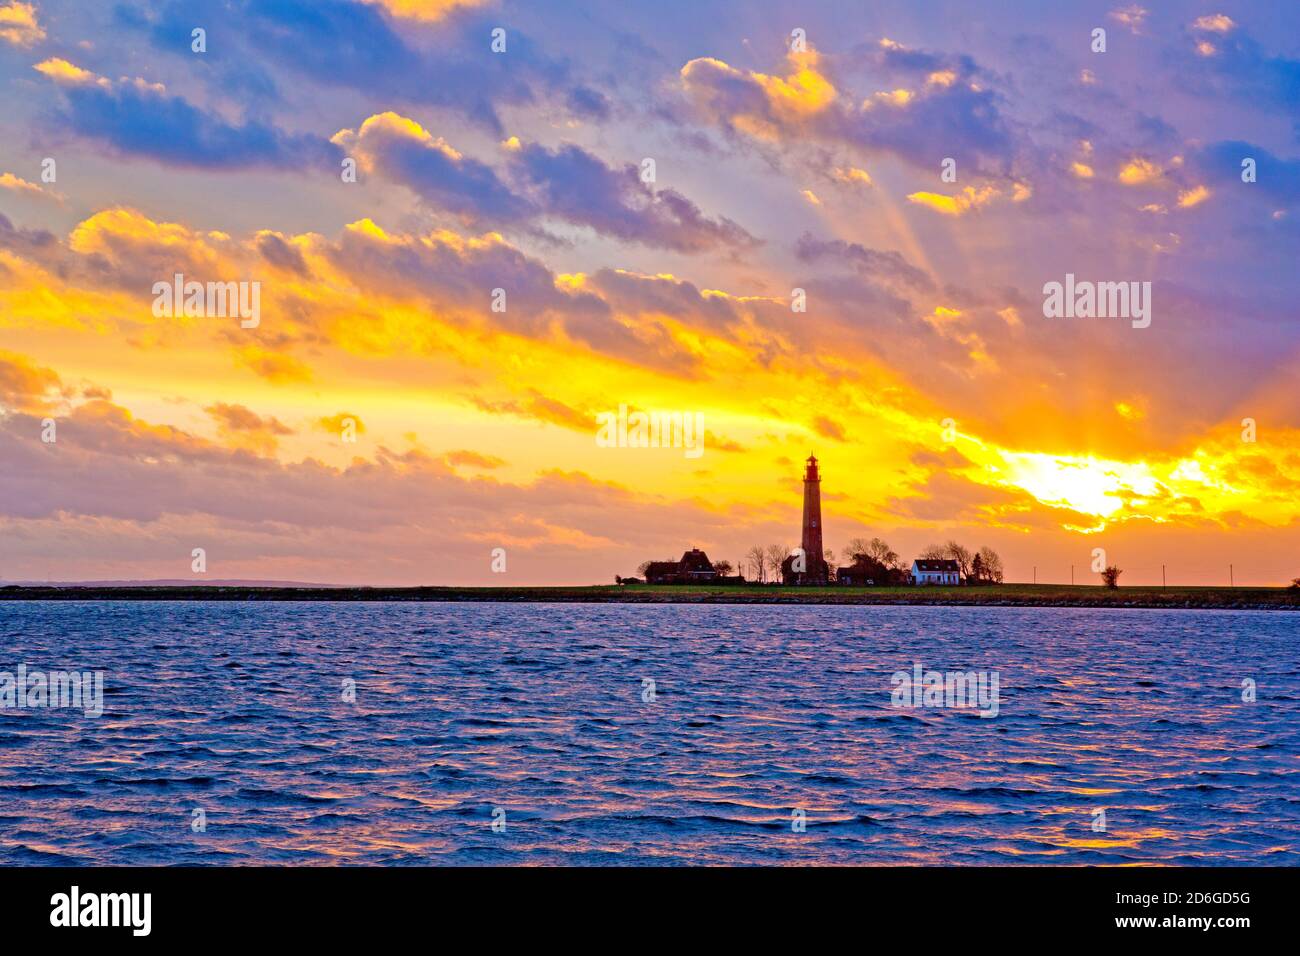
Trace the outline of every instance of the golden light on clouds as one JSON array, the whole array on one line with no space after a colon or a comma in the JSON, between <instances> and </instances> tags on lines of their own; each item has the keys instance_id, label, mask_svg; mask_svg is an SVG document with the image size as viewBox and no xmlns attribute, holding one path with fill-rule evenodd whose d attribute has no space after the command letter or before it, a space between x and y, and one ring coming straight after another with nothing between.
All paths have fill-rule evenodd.
<instances>
[{"instance_id":1,"label":"golden light on clouds","mask_svg":"<svg viewBox=\"0 0 1300 956\"><path fill-rule=\"evenodd\" d=\"M798 464L812 448L825 463L829 534L887 534L900 552L932 539L984 537L1000 548L1027 535L1059 556L1099 529L1172 529L1202 538L1262 526L1283 543L1300 494L1300 457L1294 453L1293 355L1274 292L1242 279L1277 250L1249 245L1294 221L1293 196L1267 177L1240 203L1218 160L1238 155L1185 113L1156 108L1169 63L1207 73L1202 100L1232 88L1256 41L1223 13L1187 14L1162 41L1130 0L1102 9L1114 41L1163 56L1061 60L1051 88L1002 46L944 31L926 40L922 18L883 19L875 33L809 31L815 50L781 33L638 30L638 45L601 61L591 37L606 26L566 7L511 22L509 56L494 56L486 34L502 6L474 0L379 0L320 26L394 52L391 64L356 55L296 64L297 5L259 5L257 30L224 35L218 60L158 55L136 35L43 38L77 21L51 6L0 0L0 41L17 75L16 144L58 143L59 179L46 182L39 148L0 167L1 430L36 408L104 429L106 449L130 436L153 444L120 453L165 463L203 454L167 480L183 487L225 454L253 467L249 503L287 474L335 512L364 486L399 502L433 488L430 525L485 511L499 540L537 549L548 574L569 548L603 554L570 578L633 570L618 552L634 547L656 556L690 532L731 550L741 535L776 541L798 513ZM1090 282L1153 281L1157 299L1152 330L1137 334L1126 321L1047 321L1038 290L1069 272ZM594 444L596 416L620 405L703 414L705 456L614 454ZM182 272L187 279L260 281L261 323L152 311L151 286ZM267 56L267 77L304 91L288 105L209 65ZM1242 131L1275 156L1290 156L1269 115ZM1258 415L1269 447L1235 439L1235 420ZM1214 320L1225 302L1242 303L1230 330ZM943 156L960 163L961 180L945 183ZM942 440L946 419L961 422L956 442ZM58 130L19 128L29 114ZM1257 100L1277 106L1264 75ZM657 180L636 165L658 155ZM1198 59L1197 41L1221 59ZM339 436L355 420L355 445Z\"/></svg>"},{"instance_id":2,"label":"golden light on clouds","mask_svg":"<svg viewBox=\"0 0 1300 956\"><path fill-rule=\"evenodd\" d=\"M13 45L21 47L30 47L46 38L46 32L38 21L37 10L34 4L16 0L0 7L0 39Z\"/></svg>"},{"instance_id":3,"label":"golden light on clouds","mask_svg":"<svg viewBox=\"0 0 1300 956\"><path fill-rule=\"evenodd\" d=\"M929 208L948 216L960 216L970 211L986 205L999 195L998 189L991 186L976 187L968 186L954 196L923 191L910 194L906 197L909 201Z\"/></svg>"},{"instance_id":4,"label":"golden light on clouds","mask_svg":"<svg viewBox=\"0 0 1300 956\"><path fill-rule=\"evenodd\" d=\"M469 9L484 6L489 0L365 0L363 1L382 7L394 16L427 21L441 20L451 13L459 9Z\"/></svg>"},{"instance_id":5,"label":"golden light on clouds","mask_svg":"<svg viewBox=\"0 0 1300 956\"><path fill-rule=\"evenodd\" d=\"M34 65L33 69L58 82L76 85L93 83L103 86L109 85L109 80L79 67L65 59L55 57L44 60Z\"/></svg>"},{"instance_id":6,"label":"golden light on clouds","mask_svg":"<svg viewBox=\"0 0 1300 956\"><path fill-rule=\"evenodd\" d=\"M1144 185L1158 180L1163 174L1163 170L1157 165L1143 157L1134 157L1121 168L1118 177L1119 181L1126 185Z\"/></svg>"},{"instance_id":7,"label":"golden light on clouds","mask_svg":"<svg viewBox=\"0 0 1300 956\"><path fill-rule=\"evenodd\" d=\"M1235 26L1234 20L1223 14L1213 14L1199 17L1193 22L1193 28L1200 30L1221 33L1229 33Z\"/></svg>"},{"instance_id":8,"label":"golden light on clouds","mask_svg":"<svg viewBox=\"0 0 1300 956\"><path fill-rule=\"evenodd\" d=\"M1179 192L1177 201L1180 208L1190 208L1198 205L1208 199L1211 195L1211 191L1205 185L1199 185L1190 189Z\"/></svg>"}]
</instances>

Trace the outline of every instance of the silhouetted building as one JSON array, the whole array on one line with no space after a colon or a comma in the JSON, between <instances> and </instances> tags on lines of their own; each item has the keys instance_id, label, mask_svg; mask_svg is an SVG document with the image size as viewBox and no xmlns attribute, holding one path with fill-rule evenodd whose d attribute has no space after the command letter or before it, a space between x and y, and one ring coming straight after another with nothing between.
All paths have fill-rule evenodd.
<instances>
[{"instance_id":1,"label":"silhouetted building","mask_svg":"<svg viewBox=\"0 0 1300 956\"><path fill-rule=\"evenodd\" d=\"M883 564L865 554L854 554L854 564L839 568L836 575L837 583L842 585L865 586L882 585L886 583L881 572L887 570Z\"/></svg>"},{"instance_id":2,"label":"silhouetted building","mask_svg":"<svg viewBox=\"0 0 1300 956\"><path fill-rule=\"evenodd\" d=\"M804 501L801 543L802 554L791 555L781 563L782 578L785 584L810 585L829 585L829 568L824 556L820 500L820 477L815 456L811 454L807 460L804 478Z\"/></svg>"},{"instance_id":3,"label":"silhouetted building","mask_svg":"<svg viewBox=\"0 0 1300 956\"><path fill-rule=\"evenodd\" d=\"M705 553L698 549L692 549L685 552L680 560L675 562L668 561L650 562L645 571L645 579L647 584L671 584L710 583L718 577L716 571Z\"/></svg>"}]
</instances>

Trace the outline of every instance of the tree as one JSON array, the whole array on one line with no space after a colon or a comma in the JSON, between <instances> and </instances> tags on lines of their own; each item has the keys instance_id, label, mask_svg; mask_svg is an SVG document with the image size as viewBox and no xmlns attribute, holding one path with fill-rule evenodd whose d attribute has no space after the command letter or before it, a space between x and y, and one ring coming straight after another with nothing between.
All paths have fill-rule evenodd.
<instances>
[{"instance_id":1,"label":"tree","mask_svg":"<svg viewBox=\"0 0 1300 956\"><path fill-rule=\"evenodd\" d=\"M1289 587L1292 589L1300 589L1300 577L1296 577L1291 583Z\"/></svg>"},{"instance_id":2,"label":"tree","mask_svg":"<svg viewBox=\"0 0 1300 956\"><path fill-rule=\"evenodd\" d=\"M1004 580L1004 573L1001 558L995 551L987 546L982 546L976 556L980 562L981 574L984 579L993 583L1001 584Z\"/></svg>"},{"instance_id":3,"label":"tree","mask_svg":"<svg viewBox=\"0 0 1300 956\"><path fill-rule=\"evenodd\" d=\"M873 537L869 543L868 554L886 567L893 569L901 569L903 565L898 554L885 541L878 537Z\"/></svg>"},{"instance_id":4,"label":"tree","mask_svg":"<svg viewBox=\"0 0 1300 956\"><path fill-rule=\"evenodd\" d=\"M778 544L772 544L767 547L766 551L767 563L770 570L773 582L781 583L781 571L783 562L790 550Z\"/></svg>"},{"instance_id":5,"label":"tree","mask_svg":"<svg viewBox=\"0 0 1300 956\"><path fill-rule=\"evenodd\" d=\"M837 563L833 549L826 548L824 552L824 560L827 567L828 579L834 582L836 575Z\"/></svg>"},{"instance_id":6,"label":"tree","mask_svg":"<svg viewBox=\"0 0 1300 956\"><path fill-rule=\"evenodd\" d=\"M746 555L755 578L759 583L766 583L766 571L767 561L765 552L762 546L755 545L749 549Z\"/></svg>"},{"instance_id":7,"label":"tree","mask_svg":"<svg viewBox=\"0 0 1300 956\"><path fill-rule=\"evenodd\" d=\"M981 555L977 553L974 557L971 564L971 574L968 579L968 583L976 584L983 583L984 577L984 569Z\"/></svg>"},{"instance_id":8,"label":"tree","mask_svg":"<svg viewBox=\"0 0 1300 956\"><path fill-rule=\"evenodd\" d=\"M715 571L719 577L731 576L733 569L733 565L728 561L722 560L712 562Z\"/></svg>"},{"instance_id":9,"label":"tree","mask_svg":"<svg viewBox=\"0 0 1300 956\"><path fill-rule=\"evenodd\" d=\"M972 555L970 551L954 540L949 540L944 547L945 557L957 562L962 577L969 578L971 574Z\"/></svg>"},{"instance_id":10,"label":"tree","mask_svg":"<svg viewBox=\"0 0 1300 956\"><path fill-rule=\"evenodd\" d=\"M841 553L846 564L853 564L858 554L869 554L870 542L860 537L850 539Z\"/></svg>"},{"instance_id":11,"label":"tree","mask_svg":"<svg viewBox=\"0 0 1300 956\"><path fill-rule=\"evenodd\" d=\"M1101 573L1105 586L1110 589L1118 589L1118 580L1123 571L1116 566L1111 565L1106 567Z\"/></svg>"},{"instance_id":12,"label":"tree","mask_svg":"<svg viewBox=\"0 0 1300 956\"><path fill-rule=\"evenodd\" d=\"M638 574L643 580L646 576L647 571L652 562L648 560L641 563L637 568Z\"/></svg>"},{"instance_id":13,"label":"tree","mask_svg":"<svg viewBox=\"0 0 1300 956\"><path fill-rule=\"evenodd\" d=\"M948 558L949 556L945 547L938 545L929 545L919 555L920 559L925 560L943 560Z\"/></svg>"}]
</instances>

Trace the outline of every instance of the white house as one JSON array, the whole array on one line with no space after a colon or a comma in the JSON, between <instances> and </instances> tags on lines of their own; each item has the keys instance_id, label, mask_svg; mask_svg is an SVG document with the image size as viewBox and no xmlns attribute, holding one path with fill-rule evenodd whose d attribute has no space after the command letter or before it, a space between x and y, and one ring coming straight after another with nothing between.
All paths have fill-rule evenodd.
<instances>
[{"instance_id":1,"label":"white house","mask_svg":"<svg viewBox=\"0 0 1300 956\"><path fill-rule=\"evenodd\" d=\"M912 583L916 585L934 584L939 585L961 585L961 577L959 565L955 560L945 559L915 559L911 571Z\"/></svg>"}]
</instances>

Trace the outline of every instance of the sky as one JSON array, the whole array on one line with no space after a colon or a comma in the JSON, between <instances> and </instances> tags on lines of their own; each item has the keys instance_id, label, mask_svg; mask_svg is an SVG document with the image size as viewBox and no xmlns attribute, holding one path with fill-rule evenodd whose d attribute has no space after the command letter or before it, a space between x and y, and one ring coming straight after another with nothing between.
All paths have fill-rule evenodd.
<instances>
[{"instance_id":1,"label":"sky","mask_svg":"<svg viewBox=\"0 0 1300 956\"><path fill-rule=\"evenodd\" d=\"M179 2L0 1L0 580L257 579L388 585L601 584L694 546L736 564L752 545L798 545L803 459L820 458L826 546L880 535L906 558L950 539L999 551L1009 580L1092 581L1097 548L1136 583L1279 585L1300 573L1300 5L1278 2L1073 3L793 2L520 3L459 0L186 0ZM609 447L598 422L621 407L703 421L703 449ZM1048 317L1045 288L1068 279L1149 289L1149 317ZM157 288L176 277L258 291L256 320L204 303L168 309Z\"/></svg>"}]
</instances>

